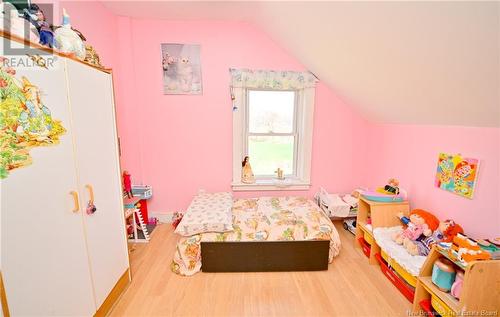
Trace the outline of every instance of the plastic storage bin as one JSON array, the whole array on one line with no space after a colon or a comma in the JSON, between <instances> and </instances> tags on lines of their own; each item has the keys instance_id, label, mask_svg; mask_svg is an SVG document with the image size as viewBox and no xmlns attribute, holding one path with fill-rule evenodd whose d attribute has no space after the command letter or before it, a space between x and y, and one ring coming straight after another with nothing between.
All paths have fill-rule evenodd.
<instances>
[{"instance_id":1,"label":"plastic storage bin","mask_svg":"<svg viewBox=\"0 0 500 317\"><path fill-rule=\"evenodd\" d=\"M415 288L417 283L417 278L408 272L394 260L390 257L382 250L381 253L383 259L410 285Z\"/></svg>"}]
</instances>

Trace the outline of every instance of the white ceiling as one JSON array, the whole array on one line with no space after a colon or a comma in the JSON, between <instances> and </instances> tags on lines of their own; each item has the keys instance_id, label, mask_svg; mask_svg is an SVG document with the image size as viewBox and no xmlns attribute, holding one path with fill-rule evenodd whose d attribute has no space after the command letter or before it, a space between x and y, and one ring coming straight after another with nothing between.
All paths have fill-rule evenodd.
<instances>
[{"instance_id":1,"label":"white ceiling","mask_svg":"<svg viewBox=\"0 0 500 317\"><path fill-rule=\"evenodd\" d=\"M117 15L145 18L180 20L226 20L250 22L266 32L279 44L371 121L385 123L456 125L500 127L500 2L374 2L313 2L309 1L273 2L151 1L109 1L104 4Z\"/></svg>"}]
</instances>

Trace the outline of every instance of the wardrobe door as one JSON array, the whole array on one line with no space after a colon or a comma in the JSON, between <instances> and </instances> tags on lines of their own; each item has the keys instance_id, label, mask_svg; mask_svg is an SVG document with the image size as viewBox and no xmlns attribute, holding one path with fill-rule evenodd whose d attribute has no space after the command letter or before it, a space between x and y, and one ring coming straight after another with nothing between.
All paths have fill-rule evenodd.
<instances>
[{"instance_id":1,"label":"wardrobe door","mask_svg":"<svg viewBox=\"0 0 500 317\"><path fill-rule=\"evenodd\" d=\"M90 316L94 314L95 308L83 227L82 208L78 209L77 184L72 126L67 91L64 58L31 51L31 55L38 53L48 62L48 69L34 65L26 54L11 55L3 51L6 40L2 38L0 42L0 54L6 58L0 70L0 119L1 158L0 173L2 177L1 196L1 254L3 278L10 311L13 316L33 316L66 315ZM25 66L8 68L5 63Z\"/></svg>"},{"instance_id":2,"label":"wardrobe door","mask_svg":"<svg viewBox=\"0 0 500 317\"><path fill-rule=\"evenodd\" d=\"M93 192L95 206L97 210L91 214L85 214L84 219L97 307L99 307L129 266L123 206L122 192L114 109L112 78L110 74L97 70L73 61L68 61L67 68L70 100L74 123L78 172L82 195L82 203L86 206Z\"/></svg>"}]
</instances>

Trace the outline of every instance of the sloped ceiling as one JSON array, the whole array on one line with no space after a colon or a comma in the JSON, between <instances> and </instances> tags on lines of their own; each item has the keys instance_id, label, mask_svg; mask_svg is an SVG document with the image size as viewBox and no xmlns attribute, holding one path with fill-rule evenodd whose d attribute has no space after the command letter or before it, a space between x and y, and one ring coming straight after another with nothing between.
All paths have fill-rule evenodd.
<instances>
[{"instance_id":1,"label":"sloped ceiling","mask_svg":"<svg viewBox=\"0 0 500 317\"><path fill-rule=\"evenodd\" d=\"M417 2L313 2L309 1L277 2L212 2L162 1L150 2L138 1L118 2L114 1L104 3L114 14L139 18L182 20L222 20L245 21L254 24L266 32L278 43L353 106L365 117L373 122L386 123L455 125L500 127L500 2L439 2L435 1Z\"/></svg>"}]
</instances>

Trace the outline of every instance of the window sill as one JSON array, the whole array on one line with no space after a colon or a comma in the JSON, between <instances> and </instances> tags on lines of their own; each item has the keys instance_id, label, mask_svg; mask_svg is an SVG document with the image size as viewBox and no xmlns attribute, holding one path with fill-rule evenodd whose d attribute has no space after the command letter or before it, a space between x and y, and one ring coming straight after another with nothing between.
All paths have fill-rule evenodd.
<instances>
[{"instance_id":1,"label":"window sill","mask_svg":"<svg viewBox=\"0 0 500 317\"><path fill-rule=\"evenodd\" d=\"M252 184L248 184L239 182L237 183L233 183L232 186L233 191L296 191L309 190L311 185L308 183L298 179L287 179L283 180L273 179L259 179L261 180L256 180L256 182Z\"/></svg>"}]
</instances>

